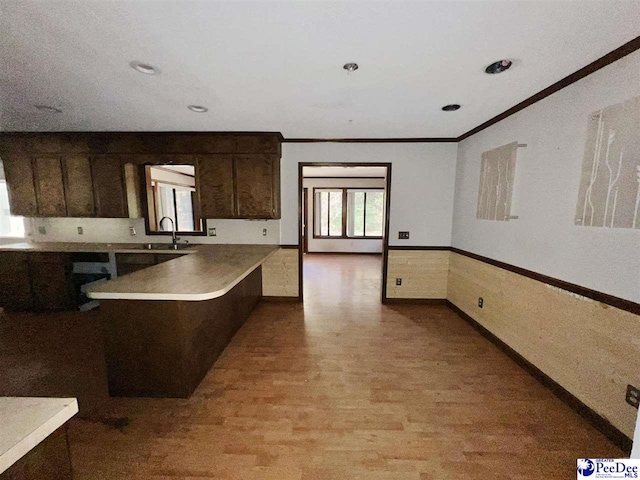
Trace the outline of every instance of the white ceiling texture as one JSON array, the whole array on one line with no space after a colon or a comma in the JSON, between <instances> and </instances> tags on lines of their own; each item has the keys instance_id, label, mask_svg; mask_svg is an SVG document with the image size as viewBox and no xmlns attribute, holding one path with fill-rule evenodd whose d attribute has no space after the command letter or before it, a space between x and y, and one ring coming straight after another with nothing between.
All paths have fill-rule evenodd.
<instances>
[{"instance_id":1,"label":"white ceiling texture","mask_svg":"<svg viewBox=\"0 0 640 480\"><path fill-rule=\"evenodd\" d=\"M456 137L640 35L640 1L535 1L311 2L121 1L0 0L0 131L281 131L286 138L371 138ZM484 66L503 58L513 59L514 67L500 75L485 75ZM128 66L134 59L160 68L160 75L142 75ZM453 102L463 105L457 112L443 112L440 107ZM349 75L342 67L346 62L357 62L360 68ZM193 104L209 107L207 113L194 113L186 108ZM61 114L37 110L35 104L60 108Z\"/></svg>"}]
</instances>

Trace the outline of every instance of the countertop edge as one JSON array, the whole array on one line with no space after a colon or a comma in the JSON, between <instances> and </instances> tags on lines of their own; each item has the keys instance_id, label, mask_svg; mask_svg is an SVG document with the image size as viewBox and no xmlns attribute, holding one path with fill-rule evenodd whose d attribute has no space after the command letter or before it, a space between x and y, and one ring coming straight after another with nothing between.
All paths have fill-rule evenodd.
<instances>
[{"instance_id":1,"label":"countertop edge","mask_svg":"<svg viewBox=\"0 0 640 480\"><path fill-rule=\"evenodd\" d=\"M26 455L38 445L75 415L79 410L76 398L60 398L69 402L61 410L32 432L27 435L7 451L0 455L0 475Z\"/></svg>"}]
</instances>

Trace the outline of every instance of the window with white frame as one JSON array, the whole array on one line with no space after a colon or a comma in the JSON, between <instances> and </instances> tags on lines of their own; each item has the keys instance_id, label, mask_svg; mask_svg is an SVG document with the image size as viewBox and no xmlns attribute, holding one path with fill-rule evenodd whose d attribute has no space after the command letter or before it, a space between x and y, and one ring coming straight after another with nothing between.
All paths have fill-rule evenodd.
<instances>
[{"instance_id":1,"label":"window with white frame","mask_svg":"<svg viewBox=\"0 0 640 480\"><path fill-rule=\"evenodd\" d=\"M25 237L24 217L12 216L10 212L8 193L6 180L0 178L0 237Z\"/></svg>"},{"instance_id":2,"label":"window with white frame","mask_svg":"<svg viewBox=\"0 0 640 480\"><path fill-rule=\"evenodd\" d=\"M367 189L343 188L319 189L314 190L314 206L313 213L315 238L359 238L363 239L374 238L382 238L384 218L384 190L371 188Z\"/></svg>"}]
</instances>

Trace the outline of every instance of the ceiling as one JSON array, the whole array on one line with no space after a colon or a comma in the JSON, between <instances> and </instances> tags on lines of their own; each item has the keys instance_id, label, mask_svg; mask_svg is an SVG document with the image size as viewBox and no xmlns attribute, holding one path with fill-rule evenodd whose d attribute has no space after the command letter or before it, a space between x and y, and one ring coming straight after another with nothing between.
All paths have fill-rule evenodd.
<instances>
[{"instance_id":1,"label":"ceiling","mask_svg":"<svg viewBox=\"0 0 640 480\"><path fill-rule=\"evenodd\" d=\"M0 130L69 131L281 131L286 138L371 138L456 137L640 35L640 1L532 1L316 2L112 1L44 1L0 0ZM515 66L501 75L487 75L482 71L486 65L502 58L512 59ZM128 66L135 59L159 67L161 75L143 75ZM440 108L449 102L463 105L458 112L445 113ZM358 62L360 69L348 75L342 67L346 62ZM208 106L208 113L194 113L185 108L191 104ZM63 113L44 112L33 107L38 104L58 107Z\"/></svg>"},{"instance_id":2,"label":"ceiling","mask_svg":"<svg viewBox=\"0 0 640 480\"><path fill-rule=\"evenodd\" d=\"M386 167L365 167L361 166L345 167L335 166L317 167L303 166L303 177L351 177L384 178L386 177Z\"/></svg>"}]
</instances>

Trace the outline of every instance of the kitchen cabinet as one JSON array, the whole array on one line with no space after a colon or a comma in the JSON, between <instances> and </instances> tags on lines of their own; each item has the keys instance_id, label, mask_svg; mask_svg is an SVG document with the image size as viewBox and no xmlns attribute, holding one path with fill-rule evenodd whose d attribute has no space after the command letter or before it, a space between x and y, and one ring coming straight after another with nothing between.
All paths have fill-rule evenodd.
<instances>
[{"instance_id":1,"label":"kitchen cabinet","mask_svg":"<svg viewBox=\"0 0 640 480\"><path fill-rule=\"evenodd\" d=\"M128 212L124 176L124 170L119 157L115 156L98 156L91 158L92 183L95 202L96 216L100 218L128 218Z\"/></svg>"},{"instance_id":2,"label":"kitchen cabinet","mask_svg":"<svg viewBox=\"0 0 640 480\"><path fill-rule=\"evenodd\" d=\"M32 165L30 158L22 152L16 151L9 154L0 153L5 173L9 197L10 208L13 215L30 217L38 215L38 211Z\"/></svg>"},{"instance_id":3,"label":"kitchen cabinet","mask_svg":"<svg viewBox=\"0 0 640 480\"><path fill-rule=\"evenodd\" d=\"M197 188L199 193L202 218L248 218L265 219L280 218L280 160L278 156L272 155L258 155L253 154L226 156L217 155L199 156L197 169L198 183Z\"/></svg>"},{"instance_id":4,"label":"kitchen cabinet","mask_svg":"<svg viewBox=\"0 0 640 480\"><path fill-rule=\"evenodd\" d=\"M55 253L11 252L0 252L0 262L3 267L0 273L0 306L10 311L24 311L35 310L40 311L63 310L72 310L76 308L77 301L72 276L72 262L69 254Z\"/></svg>"},{"instance_id":5,"label":"kitchen cabinet","mask_svg":"<svg viewBox=\"0 0 640 480\"><path fill-rule=\"evenodd\" d=\"M71 310L75 309L77 302L72 277L72 264L70 255L65 253L38 253L29 254L29 263L33 300L33 309L38 311Z\"/></svg>"},{"instance_id":6,"label":"kitchen cabinet","mask_svg":"<svg viewBox=\"0 0 640 480\"><path fill-rule=\"evenodd\" d=\"M90 157L82 155L67 156L63 160L63 165L64 186L66 205L66 213L68 217L91 217L95 216L95 209Z\"/></svg>"},{"instance_id":7,"label":"kitchen cabinet","mask_svg":"<svg viewBox=\"0 0 640 480\"><path fill-rule=\"evenodd\" d=\"M202 218L252 218L261 219L280 218L280 163L281 135L274 133L227 134L223 133L88 133L44 133L0 135L0 157L4 164L12 214L31 217L80 217L123 218L140 216L140 201L144 192L136 167L148 163L193 163L197 165L197 194L200 201L193 204L200 209Z\"/></svg>"},{"instance_id":8,"label":"kitchen cabinet","mask_svg":"<svg viewBox=\"0 0 640 480\"><path fill-rule=\"evenodd\" d=\"M199 193L200 199L200 209L202 218L234 218L236 213L235 207L233 161L232 156L214 155L198 157L197 172L198 182L196 188Z\"/></svg>"},{"instance_id":9,"label":"kitchen cabinet","mask_svg":"<svg viewBox=\"0 0 640 480\"><path fill-rule=\"evenodd\" d=\"M276 164L279 168L279 159L266 155L248 155L234 157L235 175L235 189L237 197L236 217L241 218L279 218L279 208L275 207L279 204L279 172L275 170ZM276 186L276 175L277 177L277 189Z\"/></svg>"},{"instance_id":10,"label":"kitchen cabinet","mask_svg":"<svg viewBox=\"0 0 640 480\"><path fill-rule=\"evenodd\" d=\"M8 310L28 310L32 308L33 300L31 291L31 287L28 256L30 254L23 252L0 252L0 263L3 267L0 271L0 306Z\"/></svg>"},{"instance_id":11,"label":"kitchen cabinet","mask_svg":"<svg viewBox=\"0 0 640 480\"><path fill-rule=\"evenodd\" d=\"M66 205L61 162L59 157L52 157L37 157L33 159L32 164L36 189L36 193L38 209L38 215L45 217L64 217L66 214Z\"/></svg>"}]
</instances>

